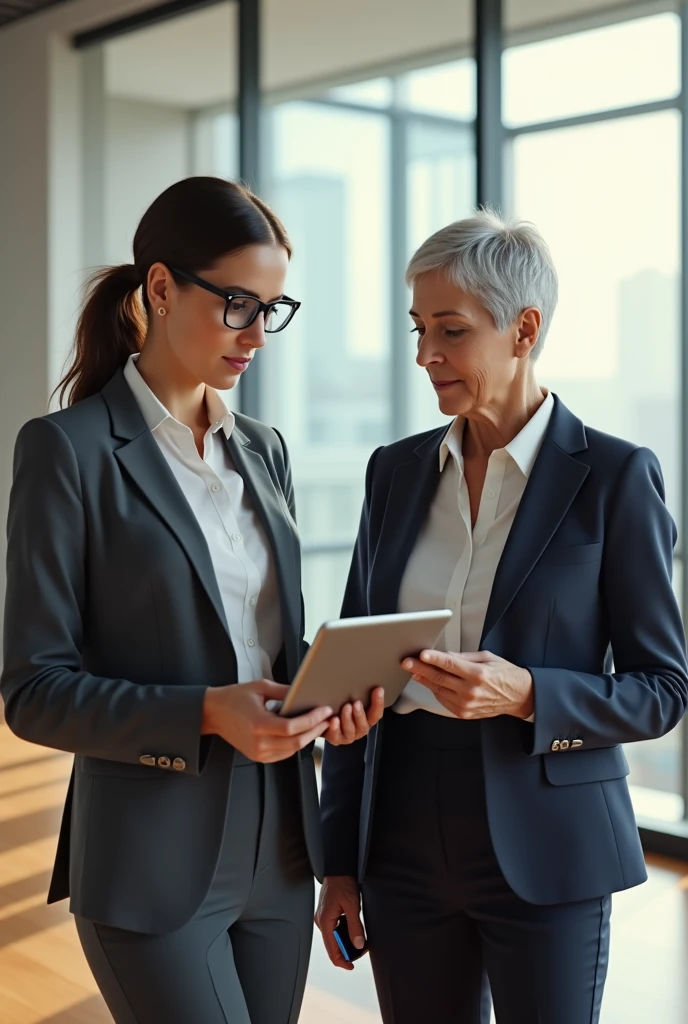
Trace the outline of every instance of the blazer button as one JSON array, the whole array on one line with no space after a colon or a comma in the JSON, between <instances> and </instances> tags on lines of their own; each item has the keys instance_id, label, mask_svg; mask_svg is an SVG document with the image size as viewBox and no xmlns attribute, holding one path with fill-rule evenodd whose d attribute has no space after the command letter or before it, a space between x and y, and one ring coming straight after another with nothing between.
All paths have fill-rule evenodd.
<instances>
[{"instance_id":1,"label":"blazer button","mask_svg":"<svg viewBox=\"0 0 688 1024\"><path fill-rule=\"evenodd\" d=\"M186 762L183 758L177 757L173 760L172 767L178 771L184 771L186 768Z\"/></svg>"},{"instance_id":2,"label":"blazer button","mask_svg":"<svg viewBox=\"0 0 688 1024\"><path fill-rule=\"evenodd\" d=\"M570 741L567 739L565 739L560 741L560 750L564 751L569 749L570 745Z\"/></svg>"},{"instance_id":3,"label":"blazer button","mask_svg":"<svg viewBox=\"0 0 688 1024\"><path fill-rule=\"evenodd\" d=\"M560 750L560 739L556 739L552 742L551 747L551 751L555 752Z\"/></svg>"},{"instance_id":4,"label":"blazer button","mask_svg":"<svg viewBox=\"0 0 688 1024\"><path fill-rule=\"evenodd\" d=\"M583 740L579 739L574 739L571 743L571 749L575 749L579 748L583 746Z\"/></svg>"},{"instance_id":5,"label":"blazer button","mask_svg":"<svg viewBox=\"0 0 688 1024\"><path fill-rule=\"evenodd\" d=\"M159 757L157 762L159 767L165 769L169 769L171 765L170 757L165 756Z\"/></svg>"},{"instance_id":6,"label":"blazer button","mask_svg":"<svg viewBox=\"0 0 688 1024\"><path fill-rule=\"evenodd\" d=\"M139 762L147 766L155 766L156 760L153 755L142 755Z\"/></svg>"}]
</instances>

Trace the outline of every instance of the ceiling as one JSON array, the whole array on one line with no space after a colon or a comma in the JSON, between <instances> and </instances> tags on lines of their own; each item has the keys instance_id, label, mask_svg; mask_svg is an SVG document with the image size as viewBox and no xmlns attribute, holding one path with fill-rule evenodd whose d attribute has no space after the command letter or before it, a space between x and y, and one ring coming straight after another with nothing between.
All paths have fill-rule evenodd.
<instances>
[{"instance_id":1,"label":"ceiling","mask_svg":"<svg viewBox=\"0 0 688 1024\"><path fill-rule=\"evenodd\" d=\"M261 81L266 95L288 96L291 90L301 97L311 82L319 90L326 84L338 84L393 70L452 59L472 51L474 0L373 0L262 0ZM106 91L113 97L160 103L187 109L198 109L229 100L235 95L237 79L237 8L231 1L205 0L178 16L110 39L104 44ZM615 19L614 11L639 14L667 7L663 0L502 0L506 33L514 42L521 32L536 38L539 26L559 26L560 32L581 18L585 23ZM70 14L66 0L0 0L0 28L32 14L37 37L45 30L40 26L45 19L69 36L78 30L79 17ZM161 0L130 0L124 5L129 16L137 7L156 10ZM59 6L65 14L44 19L37 15ZM110 0L98 0L98 8L107 10Z\"/></svg>"},{"instance_id":2,"label":"ceiling","mask_svg":"<svg viewBox=\"0 0 688 1024\"><path fill-rule=\"evenodd\" d=\"M112 97L150 102L190 110L228 103L236 95L237 69L236 4L220 2L185 14L112 39L104 44L106 94Z\"/></svg>"},{"instance_id":3,"label":"ceiling","mask_svg":"<svg viewBox=\"0 0 688 1024\"><path fill-rule=\"evenodd\" d=\"M31 14L63 2L65 0L0 0L0 27Z\"/></svg>"}]
</instances>

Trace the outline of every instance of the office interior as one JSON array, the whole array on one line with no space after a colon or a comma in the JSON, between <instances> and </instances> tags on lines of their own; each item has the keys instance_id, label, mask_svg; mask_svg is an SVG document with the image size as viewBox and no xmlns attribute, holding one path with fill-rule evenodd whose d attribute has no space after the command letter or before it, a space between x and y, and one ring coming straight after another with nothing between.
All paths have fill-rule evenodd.
<instances>
[{"instance_id":1,"label":"office interior","mask_svg":"<svg viewBox=\"0 0 688 1024\"><path fill-rule=\"evenodd\" d=\"M433 231L485 204L535 223L550 244L560 277L560 301L537 375L589 424L654 449L661 461L670 510L679 528L674 575L677 598L688 617L688 574L684 570L688 499L688 3L549 0L249 0L152 3L135 0L12 0L0 4L0 521L6 520L15 436L23 421L46 412L69 353L84 282L95 267L130 261L133 232L148 203L166 186L188 175L209 174L246 181L277 210L295 244L288 291L304 304L291 326L270 342L228 403L279 428L290 444L302 545L308 639L325 619L337 617L357 528L367 459L377 446L440 424L435 396L415 363L404 271L412 251ZM110 1019L85 967L66 908L42 905L71 758L24 744L0 726L0 1020L21 1024L97 1024ZM603 1021L684 1021L688 1010L684 964L688 946L688 721L665 738L628 747L631 791L650 867L648 885L617 899L615 941ZM370 968L362 963L352 976L331 969L316 939L303 1021L372 1024L379 1020Z\"/></svg>"}]
</instances>

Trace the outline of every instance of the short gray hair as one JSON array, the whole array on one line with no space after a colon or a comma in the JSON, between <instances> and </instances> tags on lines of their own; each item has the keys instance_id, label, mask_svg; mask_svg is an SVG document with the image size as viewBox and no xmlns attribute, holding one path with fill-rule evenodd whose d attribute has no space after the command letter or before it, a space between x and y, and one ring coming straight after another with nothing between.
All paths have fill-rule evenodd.
<instances>
[{"instance_id":1,"label":"short gray hair","mask_svg":"<svg viewBox=\"0 0 688 1024\"><path fill-rule=\"evenodd\" d=\"M548 246L534 225L524 221L506 220L489 208L478 211L474 216L453 223L439 230L422 244L411 259L406 276L407 285L412 286L416 278L428 272L443 272L452 283L479 300L492 315L499 331L505 331L527 307L538 307L543 318L537 342L532 351L534 361L540 355L556 307L558 294L558 278Z\"/></svg>"}]
</instances>

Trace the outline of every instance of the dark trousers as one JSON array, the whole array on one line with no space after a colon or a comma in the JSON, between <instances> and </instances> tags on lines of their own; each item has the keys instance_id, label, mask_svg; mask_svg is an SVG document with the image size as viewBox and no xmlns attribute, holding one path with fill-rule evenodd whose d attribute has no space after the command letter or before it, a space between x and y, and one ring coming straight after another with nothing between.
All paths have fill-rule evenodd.
<instances>
[{"instance_id":1,"label":"dark trousers","mask_svg":"<svg viewBox=\"0 0 688 1024\"><path fill-rule=\"evenodd\" d=\"M160 936L133 933L76 918L77 928L84 952L101 992L117 1024L296 1024L305 988L312 937L314 884L303 838L294 764L261 766L237 755L233 773L225 839L216 876L204 903L192 920L176 932ZM160 868L164 871L164 850Z\"/></svg>"},{"instance_id":2,"label":"dark trousers","mask_svg":"<svg viewBox=\"0 0 688 1024\"><path fill-rule=\"evenodd\" d=\"M478 723L457 721L418 711L404 717L389 712L385 719L368 871L363 886L363 905L376 983L384 1024L487 1024L490 1009L484 996L488 978L498 1024L596 1024L598 1020L608 958L611 897L572 904L543 906L525 903L508 887L495 858L488 827Z\"/></svg>"}]
</instances>

